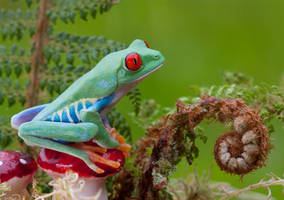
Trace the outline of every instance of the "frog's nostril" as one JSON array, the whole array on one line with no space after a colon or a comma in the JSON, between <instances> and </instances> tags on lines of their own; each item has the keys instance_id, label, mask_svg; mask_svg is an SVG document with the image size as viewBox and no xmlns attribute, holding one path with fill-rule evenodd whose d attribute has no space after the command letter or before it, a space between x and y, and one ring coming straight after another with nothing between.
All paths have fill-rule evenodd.
<instances>
[{"instance_id":1,"label":"frog's nostril","mask_svg":"<svg viewBox=\"0 0 284 200\"><path fill-rule=\"evenodd\" d=\"M158 59L160 57L157 55L153 57L156 59Z\"/></svg>"}]
</instances>

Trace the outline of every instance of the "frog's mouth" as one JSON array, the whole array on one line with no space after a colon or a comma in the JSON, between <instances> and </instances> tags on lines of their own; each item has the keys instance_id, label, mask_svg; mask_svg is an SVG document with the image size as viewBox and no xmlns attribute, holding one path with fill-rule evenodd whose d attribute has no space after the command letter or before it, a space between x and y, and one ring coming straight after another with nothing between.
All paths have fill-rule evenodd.
<instances>
[{"instance_id":1,"label":"frog's mouth","mask_svg":"<svg viewBox=\"0 0 284 200\"><path fill-rule=\"evenodd\" d=\"M150 71L142 76L140 77L136 80L135 81L137 84L143 80L151 74L161 68L164 64L164 61L163 63L159 65L159 66L155 68L151 71Z\"/></svg>"},{"instance_id":2,"label":"frog's mouth","mask_svg":"<svg viewBox=\"0 0 284 200\"><path fill-rule=\"evenodd\" d=\"M162 67L164 63L164 62L157 67L156 67L151 71L150 71L137 79L133 82L124 84L118 87L114 93L112 94L114 97L111 103L100 111L100 115L103 117L108 113L117 102L131 90L137 86L139 82L140 82L150 75L152 73L156 71Z\"/></svg>"}]
</instances>

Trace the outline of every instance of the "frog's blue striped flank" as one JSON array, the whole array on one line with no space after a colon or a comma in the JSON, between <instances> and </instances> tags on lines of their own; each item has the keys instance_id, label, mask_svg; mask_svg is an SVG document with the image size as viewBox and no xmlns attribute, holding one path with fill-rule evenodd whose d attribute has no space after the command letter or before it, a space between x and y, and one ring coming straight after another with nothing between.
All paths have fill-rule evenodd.
<instances>
[{"instance_id":1,"label":"frog's blue striped flank","mask_svg":"<svg viewBox=\"0 0 284 200\"><path fill-rule=\"evenodd\" d=\"M73 103L70 105L54 113L46 119L44 120L47 121L58 122L73 123L77 123L81 122L80 113L82 109L84 109L88 110L88 109L99 112L110 104L114 98L114 94L100 99L92 98L94 99L83 99Z\"/></svg>"},{"instance_id":2,"label":"frog's blue striped flank","mask_svg":"<svg viewBox=\"0 0 284 200\"><path fill-rule=\"evenodd\" d=\"M52 114L50 118L49 116L45 121L59 122L72 123L77 123L81 122L80 113L81 109L89 109L94 110L99 112L99 111L110 104L114 98L114 95L111 95L104 98L98 99L83 99L73 103L69 106L62 109ZM51 139L49 139L63 144L65 144L69 143L69 142L61 140Z\"/></svg>"}]
</instances>

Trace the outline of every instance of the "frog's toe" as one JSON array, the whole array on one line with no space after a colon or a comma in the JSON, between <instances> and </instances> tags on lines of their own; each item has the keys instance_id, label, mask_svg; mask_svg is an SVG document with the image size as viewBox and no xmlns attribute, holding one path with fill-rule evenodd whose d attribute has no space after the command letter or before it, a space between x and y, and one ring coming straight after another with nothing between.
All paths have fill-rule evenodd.
<instances>
[{"instance_id":1,"label":"frog's toe","mask_svg":"<svg viewBox=\"0 0 284 200\"><path fill-rule=\"evenodd\" d=\"M120 149L123 153L125 157L129 157L129 155L128 154L131 149L131 145L127 144L120 144L119 151Z\"/></svg>"},{"instance_id":2,"label":"frog's toe","mask_svg":"<svg viewBox=\"0 0 284 200\"><path fill-rule=\"evenodd\" d=\"M83 143L76 143L68 145L81 150L88 156L88 157L90 161L88 164L89 166L89 163L92 163L92 165L99 163L109 166L113 168L118 168L120 167L120 163L103 157L102 154L106 153L107 151L107 149L99 146L97 145L93 146ZM105 171L96 166L96 167L91 168L96 172L98 173L102 173Z\"/></svg>"},{"instance_id":3,"label":"frog's toe","mask_svg":"<svg viewBox=\"0 0 284 200\"><path fill-rule=\"evenodd\" d=\"M109 166L113 168L118 168L120 167L120 163L112 160L107 159L98 154L94 153L95 152L86 151L87 154L90 160L94 163L99 163Z\"/></svg>"},{"instance_id":4,"label":"frog's toe","mask_svg":"<svg viewBox=\"0 0 284 200\"><path fill-rule=\"evenodd\" d=\"M90 161L87 163L86 163L88 166L89 167L98 174L101 174L105 172L105 171L94 164Z\"/></svg>"}]
</instances>

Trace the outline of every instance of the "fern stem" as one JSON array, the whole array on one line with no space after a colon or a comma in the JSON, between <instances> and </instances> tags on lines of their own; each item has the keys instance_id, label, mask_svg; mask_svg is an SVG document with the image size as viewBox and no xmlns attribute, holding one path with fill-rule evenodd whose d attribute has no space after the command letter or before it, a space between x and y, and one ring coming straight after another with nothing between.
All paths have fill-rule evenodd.
<instances>
[{"instance_id":1,"label":"fern stem","mask_svg":"<svg viewBox=\"0 0 284 200\"><path fill-rule=\"evenodd\" d=\"M40 76L39 69L43 67L44 61L44 52L43 54L44 45L47 39L48 23L48 19L46 15L46 11L50 8L50 4L49 0L41 0L40 3L39 15L37 23L37 29L33 39L34 51L31 57L31 59L32 67L30 76L31 80L31 84L29 89L27 93L27 107L31 107L37 105L38 103L40 89L39 91Z\"/></svg>"}]
</instances>

